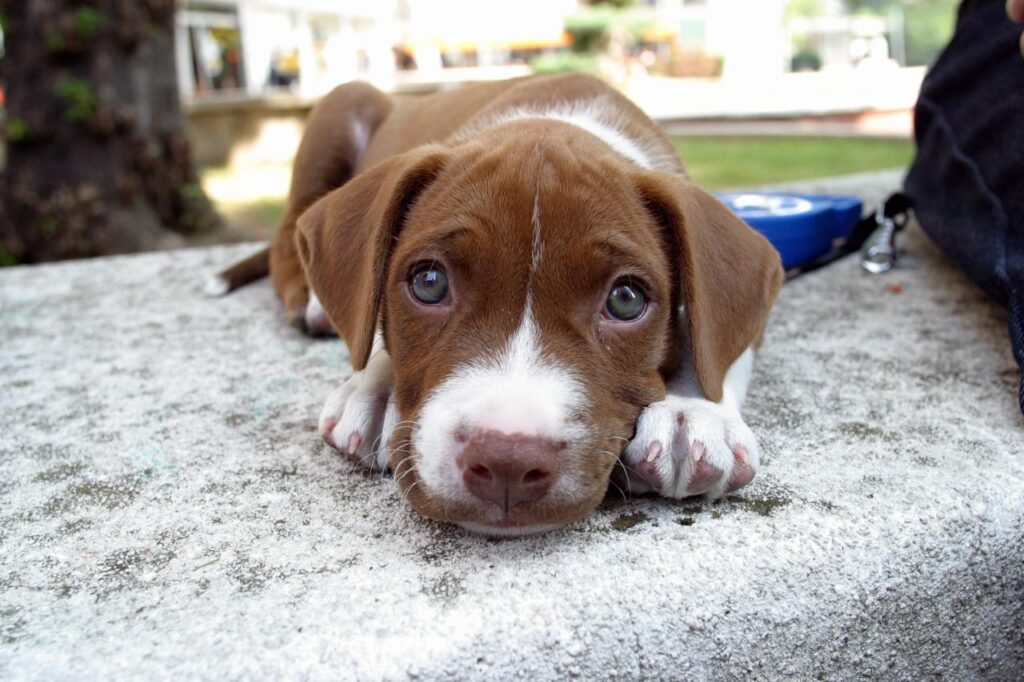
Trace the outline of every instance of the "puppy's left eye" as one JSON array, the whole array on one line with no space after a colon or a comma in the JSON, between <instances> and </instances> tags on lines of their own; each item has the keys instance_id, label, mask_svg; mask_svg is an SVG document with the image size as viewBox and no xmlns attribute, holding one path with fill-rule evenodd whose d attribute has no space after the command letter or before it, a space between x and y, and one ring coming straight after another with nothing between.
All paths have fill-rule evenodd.
<instances>
[{"instance_id":1,"label":"puppy's left eye","mask_svg":"<svg viewBox=\"0 0 1024 682\"><path fill-rule=\"evenodd\" d=\"M613 286L606 300L605 307L606 316L621 321L633 321L642 316L647 306L647 298L642 288L627 280L619 280Z\"/></svg>"},{"instance_id":2,"label":"puppy's left eye","mask_svg":"<svg viewBox=\"0 0 1024 682\"><path fill-rule=\"evenodd\" d=\"M442 303L448 296L448 278L445 270L435 263L426 263L416 267L413 272L409 284L410 289L415 299L421 303L428 305L436 305Z\"/></svg>"}]
</instances>

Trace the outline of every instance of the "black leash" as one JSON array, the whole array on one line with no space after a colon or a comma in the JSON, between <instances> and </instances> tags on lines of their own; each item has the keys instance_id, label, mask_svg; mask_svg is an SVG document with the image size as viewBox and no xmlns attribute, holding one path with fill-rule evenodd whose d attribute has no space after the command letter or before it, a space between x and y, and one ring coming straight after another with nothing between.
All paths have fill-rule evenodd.
<instances>
[{"instance_id":1,"label":"black leash","mask_svg":"<svg viewBox=\"0 0 1024 682\"><path fill-rule=\"evenodd\" d=\"M845 239L840 240L830 252L808 264L789 269L786 273L786 280L790 281L796 278L822 268L858 251L862 252L862 268L874 274L879 274L892 268L898 255L896 244L896 235L906 227L912 207L912 201L905 193L898 192L889 196L875 212L864 217L855 224Z\"/></svg>"}]
</instances>

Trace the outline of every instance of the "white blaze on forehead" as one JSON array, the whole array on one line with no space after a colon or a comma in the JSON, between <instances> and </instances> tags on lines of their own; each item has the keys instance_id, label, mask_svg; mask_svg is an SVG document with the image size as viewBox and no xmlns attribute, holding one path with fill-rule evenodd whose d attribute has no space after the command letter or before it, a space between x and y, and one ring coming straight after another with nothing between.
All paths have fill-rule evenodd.
<instances>
[{"instance_id":1,"label":"white blaze on forehead","mask_svg":"<svg viewBox=\"0 0 1024 682\"><path fill-rule=\"evenodd\" d=\"M527 296L526 310L520 326L509 342L504 354L488 368L470 370L482 381L489 384L489 388L482 390L477 397L480 408L477 414L467 414L467 426L510 434L546 437L556 440L568 440L572 434L567 433L568 421L579 406L582 387L579 381L565 368L542 358L539 342L539 332L531 307L531 297Z\"/></svg>"},{"instance_id":2,"label":"white blaze on forehead","mask_svg":"<svg viewBox=\"0 0 1024 682\"><path fill-rule=\"evenodd\" d=\"M658 150L650 149L627 134L616 120L621 114L609 101L600 98L572 101L566 101L547 106L514 107L467 129L459 134L458 139L466 139L486 128L522 119L541 119L561 121L581 129L597 137L623 157L643 168L651 169L665 165Z\"/></svg>"},{"instance_id":3,"label":"white blaze on forehead","mask_svg":"<svg viewBox=\"0 0 1024 682\"><path fill-rule=\"evenodd\" d=\"M541 233L540 218L539 189L535 195L531 220L533 237L532 242L531 265L531 275L538 267L543 254L543 245ZM529 308L529 300L526 308Z\"/></svg>"},{"instance_id":4,"label":"white blaze on forehead","mask_svg":"<svg viewBox=\"0 0 1024 682\"><path fill-rule=\"evenodd\" d=\"M565 110L554 109L545 112L539 117L560 121L571 124L588 132L602 140L618 153L642 167L648 169L652 168L652 164L648 156L636 142L619 129L601 120L597 112L584 108L576 108Z\"/></svg>"}]
</instances>

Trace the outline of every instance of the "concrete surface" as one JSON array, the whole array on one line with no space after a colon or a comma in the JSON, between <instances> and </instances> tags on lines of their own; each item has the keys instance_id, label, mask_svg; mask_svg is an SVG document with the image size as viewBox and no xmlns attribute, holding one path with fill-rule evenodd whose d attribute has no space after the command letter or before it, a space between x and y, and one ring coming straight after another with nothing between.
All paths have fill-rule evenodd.
<instances>
[{"instance_id":1,"label":"concrete surface","mask_svg":"<svg viewBox=\"0 0 1024 682\"><path fill-rule=\"evenodd\" d=\"M881 279L863 275L850 259L786 286L769 328L746 412L764 450L764 474L740 494L716 505L610 495L604 507L581 523L545 536L509 541L487 540L422 519L405 506L390 478L364 474L320 443L314 421L322 398L351 371L339 341L308 341L286 327L266 281L217 301L201 297L202 276L254 247L236 246L0 270L0 679L566 679L823 679L1019 679L1024 668L1024 442L1015 403L1016 371L1005 336L1005 314L966 282L914 231L899 270ZM876 179L853 182L857 190L879 195L894 182Z\"/></svg>"}]
</instances>

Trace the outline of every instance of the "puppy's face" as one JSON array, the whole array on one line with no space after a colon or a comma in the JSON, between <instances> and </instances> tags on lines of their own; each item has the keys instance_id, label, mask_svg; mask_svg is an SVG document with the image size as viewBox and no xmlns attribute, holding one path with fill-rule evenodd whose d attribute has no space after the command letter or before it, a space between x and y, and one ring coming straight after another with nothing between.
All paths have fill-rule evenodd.
<instances>
[{"instance_id":1,"label":"puppy's face","mask_svg":"<svg viewBox=\"0 0 1024 682\"><path fill-rule=\"evenodd\" d=\"M563 127L519 122L517 134L496 134L455 149L420 149L371 169L311 209L300 224L299 248L312 284L336 327L349 343L355 365L364 364L374 330L380 325L395 371L394 393L401 420L391 440L391 466L408 501L423 514L487 533L516 534L553 528L583 516L598 504L641 408L665 395L662 372L672 367L680 342L679 309L708 307L683 295L700 268L684 275L680 266L696 248L674 223L682 221L671 183L632 167L591 139L551 135ZM718 369L705 364L712 385Z\"/></svg>"},{"instance_id":2,"label":"puppy's face","mask_svg":"<svg viewBox=\"0 0 1024 682\"><path fill-rule=\"evenodd\" d=\"M477 150L451 162L411 207L389 267L384 300L384 334L395 368L395 397L404 425L396 435L393 465L412 504L427 515L478 527L526 529L556 526L584 515L602 499L611 471L642 407L664 396L659 369L666 360L672 302L671 273L657 223L616 167L582 163L561 144L547 148Z\"/></svg>"}]
</instances>

